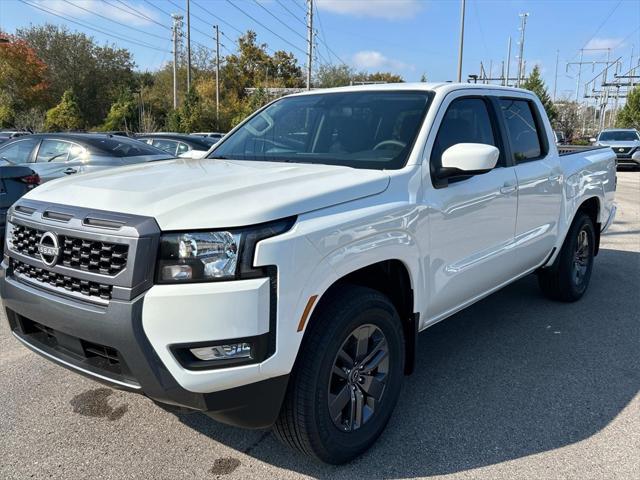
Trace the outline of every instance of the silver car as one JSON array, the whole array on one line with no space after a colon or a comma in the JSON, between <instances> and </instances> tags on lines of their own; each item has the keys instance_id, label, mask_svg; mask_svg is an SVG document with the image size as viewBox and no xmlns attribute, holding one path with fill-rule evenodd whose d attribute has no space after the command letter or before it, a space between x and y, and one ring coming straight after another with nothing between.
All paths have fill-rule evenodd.
<instances>
[{"instance_id":1,"label":"silver car","mask_svg":"<svg viewBox=\"0 0 640 480\"><path fill-rule=\"evenodd\" d=\"M26 165L38 174L42 182L69 175L93 171L138 163L174 158L174 156L137 140L120 136L101 134L62 133L58 134L34 134L10 140L0 145L0 165Z\"/></svg>"},{"instance_id":2,"label":"silver car","mask_svg":"<svg viewBox=\"0 0 640 480\"><path fill-rule=\"evenodd\" d=\"M618 165L624 165L640 167L640 133L634 129L608 129L600 132L595 142L595 146L602 146L611 147L616 155Z\"/></svg>"}]
</instances>

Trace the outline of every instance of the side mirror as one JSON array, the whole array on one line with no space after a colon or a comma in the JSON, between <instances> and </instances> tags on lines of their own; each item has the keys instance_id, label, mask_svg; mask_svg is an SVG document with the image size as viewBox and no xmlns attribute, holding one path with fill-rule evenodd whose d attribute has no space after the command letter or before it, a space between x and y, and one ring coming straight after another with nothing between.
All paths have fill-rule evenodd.
<instances>
[{"instance_id":1,"label":"side mirror","mask_svg":"<svg viewBox=\"0 0 640 480\"><path fill-rule=\"evenodd\" d=\"M438 177L442 179L464 176L483 174L489 172L496 166L500 153L499 149L490 145L474 143L460 143L452 146L443 152L442 157L442 165L438 172Z\"/></svg>"},{"instance_id":2,"label":"side mirror","mask_svg":"<svg viewBox=\"0 0 640 480\"><path fill-rule=\"evenodd\" d=\"M597 139L595 137L591 137L590 139L589 137L589 142L592 143L596 143Z\"/></svg>"}]
</instances>

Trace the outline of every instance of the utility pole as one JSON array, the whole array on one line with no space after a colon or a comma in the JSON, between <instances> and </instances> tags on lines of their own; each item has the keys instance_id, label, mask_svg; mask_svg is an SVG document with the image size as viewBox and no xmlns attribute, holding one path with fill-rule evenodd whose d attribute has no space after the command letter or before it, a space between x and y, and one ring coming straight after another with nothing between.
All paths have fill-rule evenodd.
<instances>
[{"instance_id":1,"label":"utility pole","mask_svg":"<svg viewBox=\"0 0 640 480\"><path fill-rule=\"evenodd\" d=\"M189 92L191 85L191 52L190 29L190 0L186 0L187 29L187 92Z\"/></svg>"},{"instance_id":2,"label":"utility pole","mask_svg":"<svg viewBox=\"0 0 640 480\"><path fill-rule=\"evenodd\" d=\"M581 49L580 52L579 68L577 77L576 88L576 102L579 102L579 94L581 77L582 65L583 61L584 49Z\"/></svg>"},{"instance_id":3,"label":"utility pole","mask_svg":"<svg viewBox=\"0 0 640 480\"><path fill-rule=\"evenodd\" d=\"M313 0L307 0L307 66L307 75L306 86L307 90L311 90L312 72L313 46Z\"/></svg>"},{"instance_id":4,"label":"utility pole","mask_svg":"<svg viewBox=\"0 0 640 480\"><path fill-rule=\"evenodd\" d=\"M556 53L556 59L555 72L554 83L553 96L552 101L554 102L556 101L557 85L558 74L559 54L559 48Z\"/></svg>"},{"instance_id":5,"label":"utility pole","mask_svg":"<svg viewBox=\"0 0 640 480\"><path fill-rule=\"evenodd\" d=\"M520 14L521 22L520 32L519 59L518 73L517 77L518 79L516 85L519 88L524 74L523 69L523 59L524 49L525 33L527 17L529 16L529 13L524 13Z\"/></svg>"},{"instance_id":6,"label":"utility pole","mask_svg":"<svg viewBox=\"0 0 640 480\"><path fill-rule=\"evenodd\" d=\"M180 40L182 22L183 16L176 14L172 14L173 24L172 29L173 51L173 108L176 109L178 104L177 95L177 68L179 49L179 38Z\"/></svg>"},{"instance_id":7,"label":"utility pole","mask_svg":"<svg viewBox=\"0 0 640 480\"><path fill-rule=\"evenodd\" d=\"M464 39L465 10L466 4L465 0L461 0L461 24L460 29L459 50L458 67L457 78L457 82L461 82L462 76L463 55Z\"/></svg>"},{"instance_id":8,"label":"utility pole","mask_svg":"<svg viewBox=\"0 0 640 480\"><path fill-rule=\"evenodd\" d=\"M512 40L511 36L509 36L508 43L508 51L506 65L506 76L504 86L508 86L509 77L510 73L511 53L511 44Z\"/></svg>"},{"instance_id":9,"label":"utility pole","mask_svg":"<svg viewBox=\"0 0 640 480\"><path fill-rule=\"evenodd\" d=\"M216 38L216 128L219 129L219 73L220 61L219 52L220 48L219 37L219 25L214 25L215 32Z\"/></svg>"}]
</instances>

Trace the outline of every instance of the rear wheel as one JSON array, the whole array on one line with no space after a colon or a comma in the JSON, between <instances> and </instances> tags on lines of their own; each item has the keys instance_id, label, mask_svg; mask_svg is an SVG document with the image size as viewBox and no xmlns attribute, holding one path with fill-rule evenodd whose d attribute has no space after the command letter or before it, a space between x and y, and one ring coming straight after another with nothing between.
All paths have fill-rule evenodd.
<instances>
[{"instance_id":1,"label":"rear wheel","mask_svg":"<svg viewBox=\"0 0 640 480\"><path fill-rule=\"evenodd\" d=\"M403 378L405 352L401 320L388 298L374 290L357 286L344 286L339 292L324 300L308 329L295 367L291 377L283 407L274 429L276 436L285 444L328 463L338 464L348 462L366 450L382 432L397 402Z\"/></svg>"},{"instance_id":2,"label":"rear wheel","mask_svg":"<svg viewBox=\"0 0 640 480\"><path fill-rule=\"evenodd\" d=\"M587 290L592 272L595 248L595 233L594 226L589 216L584 213L579 213L571 226L555 264L551 268L541 270L538 274L539 284L544 294L550 298L561 301L572 302L581 298Z\"/></svg>"}]
</instances>

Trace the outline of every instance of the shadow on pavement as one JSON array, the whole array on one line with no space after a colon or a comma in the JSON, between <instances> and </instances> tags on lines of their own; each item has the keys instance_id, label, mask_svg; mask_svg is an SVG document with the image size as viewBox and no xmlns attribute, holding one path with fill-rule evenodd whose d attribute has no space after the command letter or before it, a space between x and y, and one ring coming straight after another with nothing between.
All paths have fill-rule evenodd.
<instances>
[{"instance_id":1,"label":"shadow on pavement","mask_svg":"<svg viewBox=\"0 0 640 480\"><path fill-rule=\"evenodd\" d=\"M640 389L640 296L636 288L640 283L640 253L604 249L597 258L589 292L580 302L569 304L551 302L541 296L534 275L525 278L420 334L417 372L406 379L402 396L390 423L380 439L367 453L350 464L340 467L322 465L282 446L270 434L240 430L220 425L201 414L181 416L181 421L210 438L267 463L315 477L348 478L400 478L452 473L494 464L566 446L596 434L615 418Z\"/></svg>"}]
</instances>

